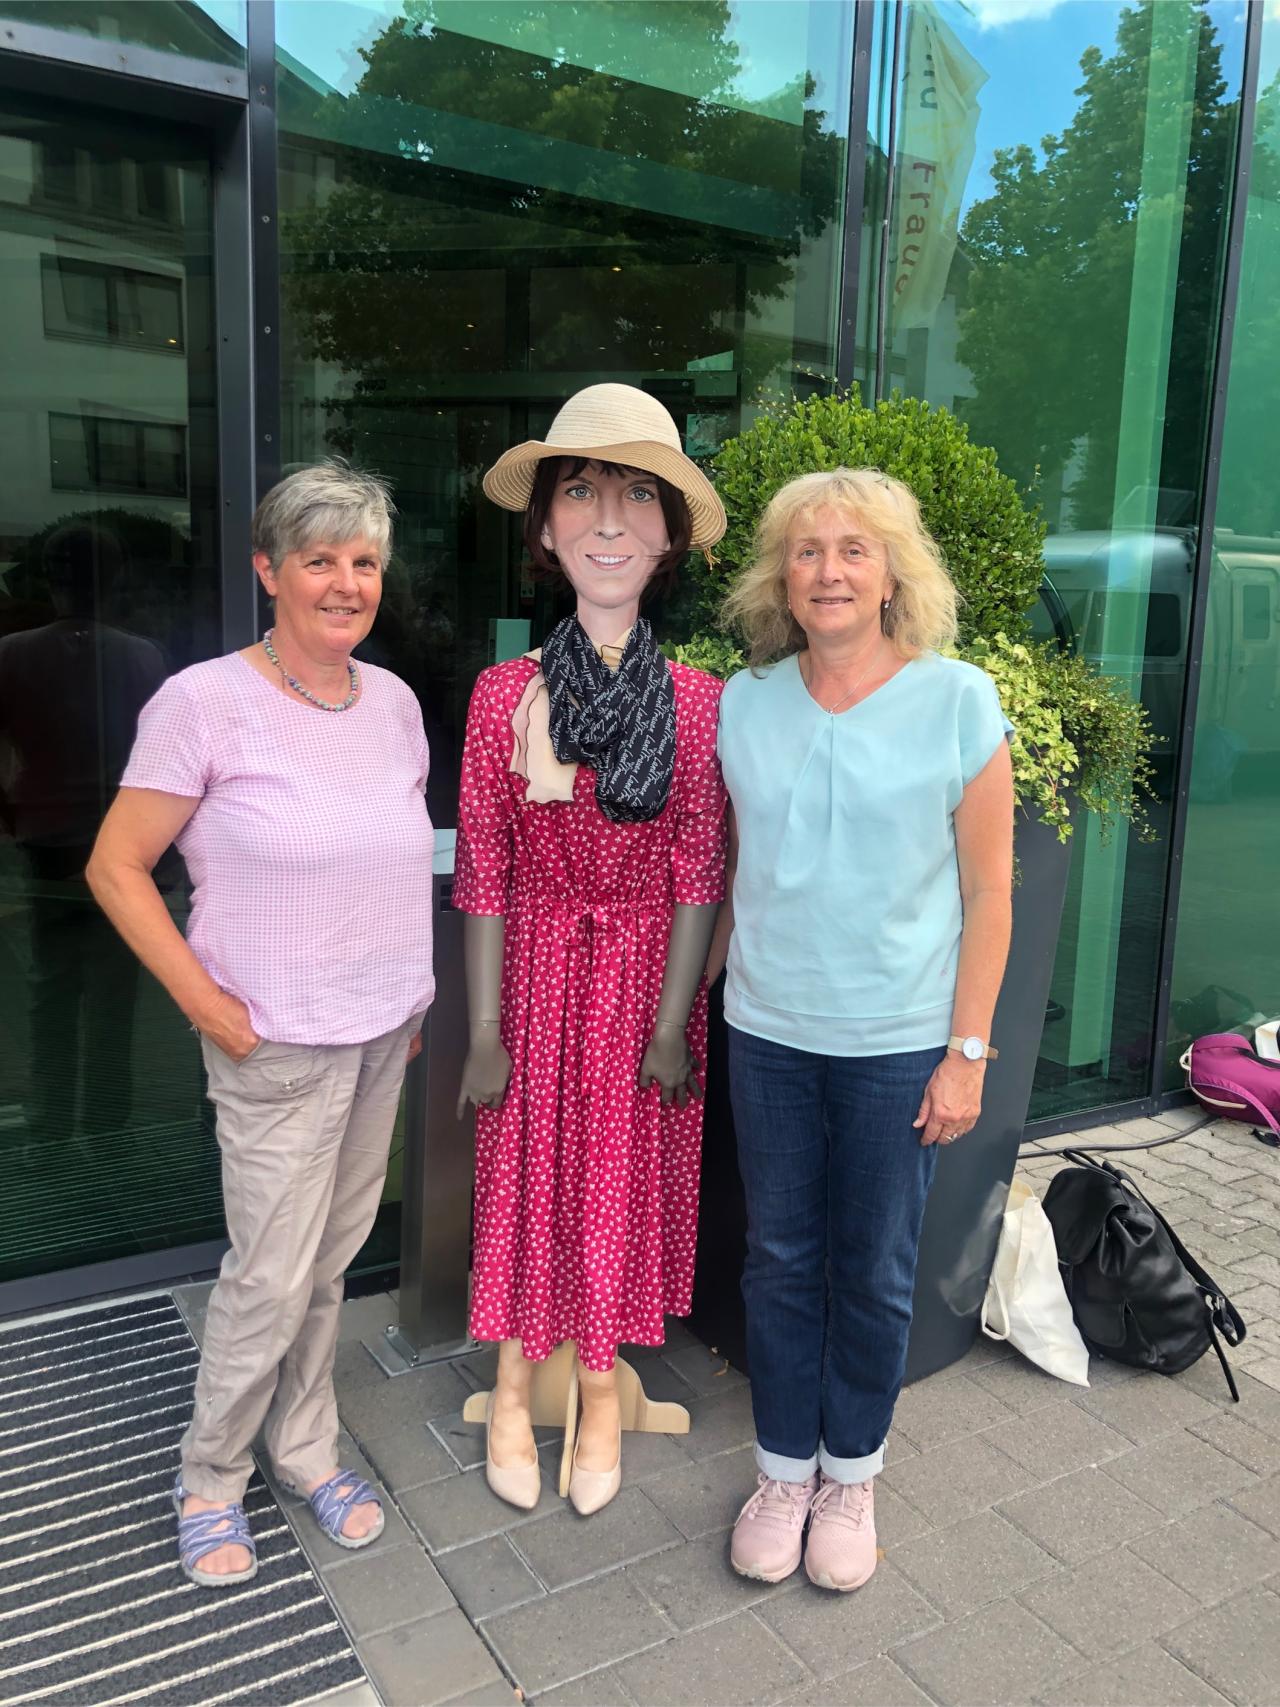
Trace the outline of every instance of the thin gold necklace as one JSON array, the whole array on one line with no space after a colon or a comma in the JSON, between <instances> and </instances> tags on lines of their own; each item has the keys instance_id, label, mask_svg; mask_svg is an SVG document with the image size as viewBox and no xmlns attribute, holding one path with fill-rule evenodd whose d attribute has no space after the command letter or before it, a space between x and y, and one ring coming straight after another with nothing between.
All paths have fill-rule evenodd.
<instances>
[{"instance_id":1,"label":"thin gold necklace","mask_svg":"<svg viewBox=\"0 0 1280 1707\"><path fill-rule=\"evenodd\" d=\"M880 645L877 639L871 661L858 677L850 689L829 706L823 706L821 700L814 700L829 715L834 715L858 690L871 672L880 655ZM806 688L814 698L811 687L812 673L812 660L810 654L809 673L805 681Z\"/></svg>"}]
</instances>

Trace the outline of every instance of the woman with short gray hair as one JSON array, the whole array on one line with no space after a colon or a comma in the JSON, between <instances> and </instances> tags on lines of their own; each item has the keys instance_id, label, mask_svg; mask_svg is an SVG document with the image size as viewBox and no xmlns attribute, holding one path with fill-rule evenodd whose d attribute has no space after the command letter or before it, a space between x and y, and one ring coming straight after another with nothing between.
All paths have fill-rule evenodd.
<instances>
[{"instance_id":1,"label":"woman with short gray hair","mask_svg":"<svg viewBox=\"0 0 1280 1707\"><path fill-rule=\"evenodd\" d=\"M258 645L188 668L166 681L142 712L134 749L86 873L101 907L200 1033L220 1146L229 1248L210 1299L192 1422L183 1439L176 1495L182 1568L194 1583L215 1588L249 1580L258 1564L242 1501L260 1426L279 1479L307 1497L320 1527L342 1547L367 1546L384 1528L381 1507L367 1481L337 1465L337 1416L332 1375L345 1270L369 1233L380 1199L401 1084L434 991L431 954L432 831L424 798L429 756L417 700L394 674L351 658L373 625L391 544L393 508L384 483L335 461L296 471L264 497L252 521L253 566L275 607L275 623ZM171 842L185 858L195 893L185 942L150 875Z\"/></svg>"}]
</instances>

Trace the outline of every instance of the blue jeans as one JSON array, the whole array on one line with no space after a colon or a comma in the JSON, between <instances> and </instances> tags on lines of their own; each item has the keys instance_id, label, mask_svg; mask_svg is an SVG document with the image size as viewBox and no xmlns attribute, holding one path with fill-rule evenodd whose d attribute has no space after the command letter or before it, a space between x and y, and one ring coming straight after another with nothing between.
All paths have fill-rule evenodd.
<instances>
[{"instance_id":1,"label":"blue jeans","mask_svg":"<svg viewBox=\"0 0 1280 1707\"><path fill-rule=\"evenodd\" d=\"M942 1048L870 1057L829 1057L774 1043L729 1027L731 1095L748 1217L748 1253L742 1282L759 1468L782 1481L805 1481L818 1466L840 1482L859 1482L877 1474L905 1369L921 1223L936 1158L936 1146L923 1147L913 1123L927 1082L946 1052Z\"/></svg>"}]
</instances>

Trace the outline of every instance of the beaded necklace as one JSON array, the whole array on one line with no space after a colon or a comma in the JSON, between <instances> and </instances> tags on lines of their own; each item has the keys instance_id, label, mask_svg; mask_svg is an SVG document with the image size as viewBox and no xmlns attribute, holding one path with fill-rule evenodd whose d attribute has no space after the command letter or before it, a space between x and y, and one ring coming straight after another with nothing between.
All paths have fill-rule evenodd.
<instances>
[{"instance_id":1,"label":"beaded necklace","mask_svg":"<svg viewBox=\"0 0 1280 1707\"><path fill-rule=\"evenodd\" d=\"M320 709L334 713L346 711L356 702L359 694L359 677L355 663L348 659L348 668L350 680L350 691L345 700L339 703L328 702L311 693L307 688L285 670L273 645L274 628L267 631L263 639L264 650L268 659L281 674L284 680L295 692Z\"/></svg>"}]
</instances>

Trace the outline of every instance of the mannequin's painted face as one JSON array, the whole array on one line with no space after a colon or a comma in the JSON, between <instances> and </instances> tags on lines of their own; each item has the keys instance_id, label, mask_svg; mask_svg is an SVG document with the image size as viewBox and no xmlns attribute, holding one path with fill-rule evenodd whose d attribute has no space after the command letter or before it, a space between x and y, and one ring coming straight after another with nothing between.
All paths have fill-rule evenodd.
<instances>
[{"instance_id":1,"label":"mannequin's painted face","mask_svg":"<svg viewBox=\"0 0 1280 1707\"><path fill-rule=\"evenodd\" d=\"M855 641L880 629L882 603L892 595L894 585L885 544L860 524L857 516L825 506L796 526L787 539L787 596L793 615L811 640Z\"/></svg>"},{"instance_id":2,"label":"mannequin's painted face","mask_svg":"<svg viewBox=\"0 0 1280 1707\"><path fill-rule=\"evenodd\" d=\"M555 554L580 603L613 612L638 605L642 590L670 545L656 477L641 471L609 468L592 461L578 473L558 480L542 537L544 547Z\"/></svg>"}]
</instances>

